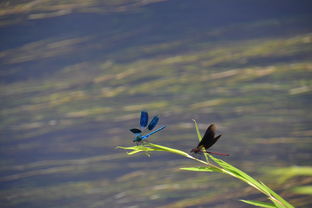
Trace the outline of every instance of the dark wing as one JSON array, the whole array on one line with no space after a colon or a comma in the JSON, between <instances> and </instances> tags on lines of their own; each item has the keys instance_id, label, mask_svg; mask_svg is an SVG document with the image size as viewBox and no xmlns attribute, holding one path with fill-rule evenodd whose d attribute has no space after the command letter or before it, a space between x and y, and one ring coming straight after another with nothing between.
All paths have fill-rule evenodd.
<instances>
[{"instance_id":1,"label":"dark wing","mask_svg":"<svg viewBox=\"0 0 312 208\"><path fill-rule=\"evenodd\" d=\"M221 136L222 135L218 135L217 137L212 140L212 142L211 142L206 146L207 145L203 146L206 148L204 149L207 149L214 145Z\"/></svg>"},{"instance_id":2,"label":"dark wing","mask_svg":"<svg viewBox=\"0 0 312 208\"><path fill-rule=\"evenodd\" d=\"M135 129L130 129L131 132L135 134L143 133L140 131L142 130L137 129L133 128Z\"/></svg>"},{"instance_id":3,"label":"dark wing","mask_svg":"<svg viewBox=\"0 0 312 208\"><path fill-rule=\"evenodd\" d=\"M144 111L141 112L140 122L140 126L143 128L145 128L147 126L148 122L148 113Z\"/></svg>"},{"instance_id":4,"label":"dark wing","mask_svg":"<svg viewBox=\"0 0 312 208\"><path fill-rule=\"evenodd\" d=\"M206 148L204 149L207 149L212 146L216 142L215 138L215 134L216 128L214 124L211 124L207 129L202 139L198 145L197 147L202 147L202 146ZM218 139L221 137L216 138Z\"/></svg>"},{"instance_id":5,"label":"dark wing","mask_svg":"<svg viewBox=\"0 0 312 208\"><path fill-rule=\"evenodd\" d=\"M157 124L159 120L158 116L157 116L153 117L153 118L149 124L147 128L149 129L147 130L152 130Z\"/></svg>"}]
</instances>

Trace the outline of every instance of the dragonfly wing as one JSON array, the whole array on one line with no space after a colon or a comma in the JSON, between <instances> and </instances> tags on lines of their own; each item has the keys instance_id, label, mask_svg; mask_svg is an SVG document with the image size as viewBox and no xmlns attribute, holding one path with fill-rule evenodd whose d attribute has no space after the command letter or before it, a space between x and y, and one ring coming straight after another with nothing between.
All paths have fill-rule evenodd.
<instances>
[{"instance_id":1,"label":"dragonfly wing","mask_svg":"<svg viewBox=\"0 0 312 208\"><path fill-rule=\"evenodd\" d=\"M159 118L160 117L157 116L153 117L153 118L149 124L147 128L149 129L147 130L151 130L154 129L154 128L157 124L159 120Z\"/></svg>"},{"instance_id":2,"label":"dragonfly wing","mask_svg":"<svg viewBox=\"0 0 312 208\"><path fill-rule=\"evenodd\" d=\"M207 146L203 146L206 148L204 149L207 149L214 145L221 136L222 135L219 135L213 139Z\"/></svg>"},{"instance_id":3,"label":"dragonfly wing","mask_svg":"<svg viewBox=\"0 0 312 208\"><path fill-rule=\"evenodd\" d=\"M146 111L142 111L141 114L140 121L140 125L143 129L144 128L147 126L148 122L148 113Z\"/></svg>"},{"instance_id":4,"label":"dragonfly wing","mask_svg":"<svg viewBox=\"0 0 312 208\"><path fill-rule=\"evenodd\" d=\"M131 132L135 134L141 134L143 132L141 130L134 128L129 130L131 131Z\"/></svg>"},{"instance_id":5,"label":"dragonfly wing","mask_svg":"<svg viewBox=\"0 0 312 208\"><path fill-rule=\"evenodd\" d=\"M214 124L211 124L207 129L202 139L198 145L198 147L202 146L206 147L204 148L206 149L212 146L216 141L214 141L214 139L216 128Z\"/></svg>"}]
</instances>

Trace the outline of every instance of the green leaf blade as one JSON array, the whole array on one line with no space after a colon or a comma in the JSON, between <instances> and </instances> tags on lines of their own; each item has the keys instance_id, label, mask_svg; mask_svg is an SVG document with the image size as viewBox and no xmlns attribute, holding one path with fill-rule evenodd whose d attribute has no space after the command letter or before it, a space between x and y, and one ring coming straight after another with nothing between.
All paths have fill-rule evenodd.
<instances>
[{"instance_id":1,"label":"green leaf blade","mask_svg":"<svg viewBox=\"0 0 312 208\"><path fill-rule=\"evenodd\" d=\"M156 148L159 151L165 151L170 152L172 153L181 155L187 157L192 157L192 156L185 152L177 149L167 147L163 146L150 143L147 145L150 147Z\"/></svg>"},{"instance_id":2,"label":"green leaf blade","mask_svg":"<svg viewBox=\"0 0 312 208\"><path fill-rule=\"evenodd\" d=\"M226 162L220 159L218 159L214 157L211 155L209 155L210 158L219 165L227 171L228 171L231 173L236 177L247 182L260 190L261 190L267 194L269 196L270 194L270 190L269 192L268 187L261 185L263 184L259 182L244 172Z\"/></svg>"},{"instance_id":3,"label":"green leaf blade","mask_svg":"<svg viewBox=\"0 0 312 208\"><path fill-rule=\"evenodd\" d=\"M193 119L193 120L195 127L197 135L199 142L202 140L202 137L200 132L199 129L198 125L195 119ZM205 158L208 163L208 158L207 153L204 153Z\"/></svg>"},{"instance_id":4,"label":"green leaf blade","mask_svg":"<svg viewBox=\"0 0 312 208\"><path fill-rule=\"evenodd\" d=\"M221 170L214 167L210 167L206 166L208 167L204 166L206 167L189 167L179 168L182 170L191 171L206 172L217 172L221 173L222 172Z\"/></svg>"},{"instance_id":5,"label":"green leaf blade","mask_svg":"<svg viewBox=\"0 0 312 208\"><path fill-rule=\"evenodd\" d=\"M133 155L140 152L145 152L156 151L160 151L159 149L147 147L148 146L139 145L137 146L125 147L119 146L115 147L119 149L131 150L133 151L126 153L129 155Z\"/></svg>"},{"instance_id":6,"label":"green leaf blade","mask_svg":"<svg viewBox=\"0 0 312 208\"><path fill-rule=\"evenodd\" d=\"M196 121L196 120L193 119L193 120L195 127L197 135L199 141L203 140L202 139L201 133L200 133L198 125Z\"/></svg>"},{"instance_id":7,"label":"green leaf blade","mask_svg":"<svg viewBox=\"0 0 312 208\"><path fill-rule=\"evenodd\" d=\"M276 208L276 206L274 204L270 203L263 202L252 200L239 200L245 203L253 205L258 207L269 208Z\"/></svg>"},{"instance_id":8,"label":"green leaf blade","mask_svg":"<svg viewBox=\"0 0 312 208\"><path fill-rule=\"evenodd\" d=\"M270 193L270 194L283 204L283 205L285 205L280 207L294 208L294 206L289 203L278 194L271 189L263 183L260 181L261 185L263 185Z\"/></svg>"}]
</instances>

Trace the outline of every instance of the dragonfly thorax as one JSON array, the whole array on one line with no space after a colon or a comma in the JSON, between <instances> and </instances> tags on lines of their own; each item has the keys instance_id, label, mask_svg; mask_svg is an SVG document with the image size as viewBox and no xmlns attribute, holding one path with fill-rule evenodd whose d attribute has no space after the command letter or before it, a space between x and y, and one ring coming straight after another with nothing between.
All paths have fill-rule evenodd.
<instances>
[{"instance_id":1,"label":"dragonfly thorax","mask_svg":"<svg viewBox=\"0 0 312 208\"><path fill-rule=\"evenodd\" d=\"M134 137L133 142L138 142L142 141L142 135L138 135Z\"/></svg>"},{"instance_id":2,"label":"dragonfly thorax","mask_svg":"<svg viewBox=\"0 0 312 208\"><path fill-rule=\"evenodd\" d=\"M148 135L143 135L145 136L141 135L136 135L133 140L133 142L141 142L141 141L146 139L150 136Z\"/></svg>"}]
</instances>

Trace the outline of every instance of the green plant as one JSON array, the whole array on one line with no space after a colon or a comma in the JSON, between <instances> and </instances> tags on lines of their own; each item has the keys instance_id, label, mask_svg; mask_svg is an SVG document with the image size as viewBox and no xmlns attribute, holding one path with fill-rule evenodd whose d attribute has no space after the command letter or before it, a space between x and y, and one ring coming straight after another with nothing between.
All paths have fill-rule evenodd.
<instances>
[{"instance_id":1,"label":"green plant","mask_svg":"<svg viewBox=\"0 0 312 208\"><path fill-rule=\"evenodd\" d=\"M133 150L127 154L132 155L142 151L145 152L149 155L149 152L156 151L163 151L172 153L180 155L198 162L203 164L206 166L196 167L189 167L179 168L182 170L192 171L215 172L222 173L231 176L240 180L246 183L259 191L265 195L273 203L269 203L251 200L239 200L241 201L255 206L269 208L295 208L293 206L272 190L263 183L253 178L244 172L224 161L220 159L218 159L207 153L204 153L206 161L197 158L192 156L185 152L180 150L159 145L151 143L144 143L144 145L141 145L129 147L120 147L122 146L116 147L120 149ZM195 120L194 120L196 131L199 140L203 139L199 131L198 126ZM210 162L209 159L210 158L214 163Z\"/></svg>"}]
</instances>

